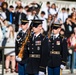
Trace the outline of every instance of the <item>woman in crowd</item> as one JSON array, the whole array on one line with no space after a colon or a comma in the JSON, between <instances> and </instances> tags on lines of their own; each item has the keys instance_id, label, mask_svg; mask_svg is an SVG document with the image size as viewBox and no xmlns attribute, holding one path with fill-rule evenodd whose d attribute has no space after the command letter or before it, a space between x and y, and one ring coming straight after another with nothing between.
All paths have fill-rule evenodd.
<instances>
[{"instance_id":1,"label":"woman in crowd","mask_svg":"<svg viewBox=\"0 0 76 75\"><path fill-rule=\"evenodd\" d=\"M75 62L76 58L76 27L74 27L74 34L70 41L71 43L71 45L74 51L73 50L74 54L74 60L73 63L74 61L73 66L76 70L76 60Z\"/></svg>"},{"instance_id":2,"label":"woman in crowd","mask_svg":"<svg viewBox=\"0 0 76 75\"><path fill-rule=\"evenodd\" d=\"M3 2L1 5L2 9L5 13L8 12L8 3L7 2Z\"/></svg>"},{"instance_id":3,"label":"woman in crowd","mask_svg":"<svg viewBox=\"0 0 76 75\"><path fill-rule=\"evenodd\" d=\"M71 15L71 22L73 26L73 30L76 25L76 12L73 12Z\"/></svg>"},{"instance_id":4,"label":"woman in crowd","mask_svg":"<svg viewBox=\"0 0 76 75\"><path fill-rule=\"evenodd\" d=\"M6 54L5 68L6 66L6 72L9 72L10 60L11 62L11 72L13 73L15 70L15 49L13 48L8 48L6 49L5 47L4 52L5 56ZM9 25L8 28L8 30L6 34L7 41L5 45L6 47L10 46L8 47L14 47L15 46L15 42L16 32L15 34L14 29L12 25Z\"/></svg>"},{"instance_id":5,"label":"woman in crowd","mask_svg":"<svg viewBox=\"0 0 76 75\"><path fill-rule=\"evenodd\" d=\"M47 32L48 32L50 27L51 27L53 21L54 21L51 14L48 15L47 24L47 28L48 28Z\"/></svg>"},{"instance_id":6,"label":"woman in crowd","mask_svg":"<svg viewBox=\"0 0 76 75\"><path fill-rule=\"evenodd\" d=\"M71 16L69 16L66 20L65 24L64 22L65 31L65 35L68 39L70 37L73 31L73 26L71 22Z\"/></svg>"}]
</instances>

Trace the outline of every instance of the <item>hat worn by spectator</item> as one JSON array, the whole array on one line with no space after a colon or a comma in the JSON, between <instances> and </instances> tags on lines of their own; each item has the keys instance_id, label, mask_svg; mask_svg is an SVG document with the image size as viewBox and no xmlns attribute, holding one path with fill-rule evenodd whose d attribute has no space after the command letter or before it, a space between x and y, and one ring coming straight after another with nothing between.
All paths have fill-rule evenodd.
<instances>
[{"instance_id":1,"label":"hat worn by spectator","mask_svg":"<svg viewBox=\"0 0 76 75\"><path fill-rule=\"evenodd\" d=\"M44 20L32 20L32 26L35 27L39 27L37 26L43 23L42 21Z\"/></svg>"},{"instance_id":2,"label":"hat worn by spectator","mask_svg":"<svg viewBox=\"0 0 76 75\"><path fill-rule=\"evenodd\" d=\"M24 24L29 23L29 20L25 19L27 20L21 20L21 25L26 25Z\"/></svg>"},{"instance_id":3,"label":"hat worn by spectator","mask_svg":"<svg viewBox=\"0 0 76 75\"><path fill-rule=\"evenodd\" d=\"M57 23L55 23L52 25L52 29L57 29L61 27L61 24Z\"/></svg>"}]
</instances>

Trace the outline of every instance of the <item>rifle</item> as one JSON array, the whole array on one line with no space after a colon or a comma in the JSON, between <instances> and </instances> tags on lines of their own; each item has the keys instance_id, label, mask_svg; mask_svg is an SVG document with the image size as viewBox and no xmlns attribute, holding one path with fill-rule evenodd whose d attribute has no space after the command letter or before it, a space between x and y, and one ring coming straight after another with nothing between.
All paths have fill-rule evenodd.
<instances>
[{"instance_id":1,"label":"rifle","mask_svg":"<svg viewBox=\"0 0 76 75\"><path fill-rule=\"evenodd\" d=\"M32 26L30 26L27 30L26 37L25 37L23 42L22 43L22 47L21 45L20 51L16 57L17 62L18 61L21 61L23 57L24 49L25 48L28 41L31 34L31 32Z\"/></svg>"}]
</instances>

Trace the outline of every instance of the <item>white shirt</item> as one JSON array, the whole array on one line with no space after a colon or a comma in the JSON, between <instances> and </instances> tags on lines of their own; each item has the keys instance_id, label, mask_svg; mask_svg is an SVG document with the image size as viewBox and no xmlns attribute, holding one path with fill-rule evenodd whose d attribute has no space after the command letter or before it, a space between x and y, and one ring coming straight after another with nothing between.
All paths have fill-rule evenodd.
<instances>
[{"instance_id":1,"label":"white shirt","mask_svg":"<svg viewBox=\"0 0 76 75\"><path fill-rule=\"evenodd\" d=\"M23 33L26 33L27 30L22 30Z\"/></svg>"},{"instance_id":2,"label":"white shirt","mask_svg":"<svg viewBox=\"0 0 76 75\"><path fill-rule=\"evenodd\" d=\"M5 12L0 11L2 12L0 12L1 16L0 16L2 19L6 19L6 15Z\"/></svg>"},{"instance_id":3,"label":"white shirt","mask_svg":"<svg viewBox=\"0 0 76 75\"><path fill-rule=\"evenodd\" d=\"M46 17L39 17L39 19L43 20L42 27L44 30L45 31L47 31L47 22L45 18Z\"/></svg>"},{"instance_id":4,"label":"white shirt","mask_svg":"<svg viewBox=\"0 0 76 75\"><path fill-rule=\"evenodd\" d=\"M51 8L50 10L50 14L53 15L57 14L58 10L57 12L57 8L56 10Z\"/></svg>"},{"instance_id":5,"label":"white shirt","mask_svg":"<svg viewBox=\"0 0 76 75\"><path fill-rule=\"evenodd\" d=\"M57 19L59 20L59 19L64 23L67 18L68 18L68 14L66 12L64 13L60 12L62 13L58 13L58 15Z\"/></svg>"},{"instance_id":6,"label":"white shirt","mask_svg":"<svg viewBox=\"0 0 76 75\"><path fill-rule=\"evenodd\" d=\"M44 6L46 7L40 8L42 9L40 10L45 12L45 18L48 18L48 7Z\"/></svg>"},{"instance_id":7,"label":"white shirt","mask_svg":"<svg viewBox=\"0 0 76 75\"><path fill-rule=\"evenodd\" d=\"M59 35L59 33L55 35L52 36L55 36L56 39Z\"/></svg>"},{"instance_id":8,"label":"white shirt","mask_svg":"<svg viewBox=\"0 0 76 75\"><path fill-rule=\"evenodd\" d=\"M38 37L39 34L40 36L40 33L36 34L33 35L37 37Z\"/></svg>"}]
</instances>

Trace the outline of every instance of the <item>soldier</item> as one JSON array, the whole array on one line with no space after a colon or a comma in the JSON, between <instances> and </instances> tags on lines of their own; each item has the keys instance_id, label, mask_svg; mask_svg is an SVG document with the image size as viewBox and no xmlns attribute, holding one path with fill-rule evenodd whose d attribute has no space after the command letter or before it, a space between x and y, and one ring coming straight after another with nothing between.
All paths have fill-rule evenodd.
<instances>
[{"instance_id":1,"label":"soldier","mask_svg":"<svg viewBox=\"0 0 76 75\"><path fill-rule=\"evenodd\" d=\"M15 49L16 55L16 59L18 63L18 74L21 75L26 75L25 71L26 67L26 58L24 58L28 55L24 56L23 54L23 58L24 59L20 60L17 55L19 54L21 46L22 46L22 41L23 43L25 36L26 38L27 28L28 30L28 25L29 21L27 20L22 20L21 22L21 26L22 30L18 33L16 41Z\"/></svg>"},{"instance_id":2,"label":"soldier","mask_svg":"<svg viewBox=\"0 0 76 75\"><path fill-rule=\"evenodd\" d=\"M27 46L27 50L26 48L25 53L28 53L28 61L26 62L28 62L26 67L26 71L28 75L37 75L40 74L38 75L45 74L46 70L46 66L47 58L46 60L47 55L47 51L48 43L47 45L48 41L47 38L43 36L41 32L42 28L42 20L32 20L33 32L35 34L32 34L29 40Z\"/></svg>"},{"instance_id":3,"label":"soldier","mask_svg":"<svg viewBox=\"0 0 76 75\"><path fill-rule=\"evenodd\" d=\"M52 29L52 33L53 33L51 37L49 39L49 47L48 54L49 52L48 57L48 75L60 75L60 68L63 69L64 69L65 63L66 65L67 53L68 49L67 48L67 43L66 38L61 37L59 33L61 28L59 27L61 27L60 24L53 24Z\"/></svg>"}]
</instances>

